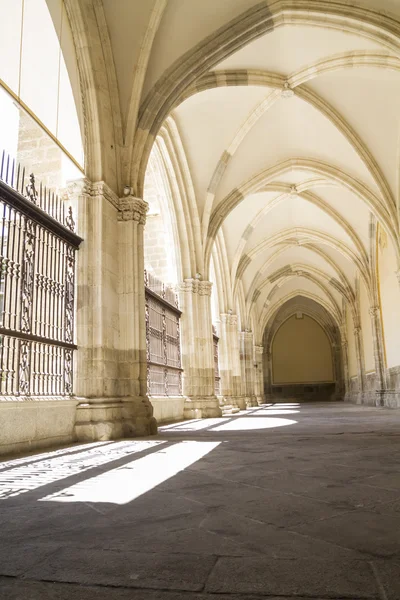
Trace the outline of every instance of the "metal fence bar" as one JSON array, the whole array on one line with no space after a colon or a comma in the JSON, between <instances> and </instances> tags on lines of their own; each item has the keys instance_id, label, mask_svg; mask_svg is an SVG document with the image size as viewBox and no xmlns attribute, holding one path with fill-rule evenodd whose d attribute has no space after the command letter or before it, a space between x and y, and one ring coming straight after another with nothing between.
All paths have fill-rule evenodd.
<instances>
[{"instance_id":1,"label":"metal fence bar","mask_svg":"<svg viewBox=\"0 0 400 600\"><path fill-rule=\"evenodd\" d=\"M173 289L166 286L159 280L145 271L146 325L147 359L147 380L148 394L154 396L173 396L182 395L182 379L180 333L180 322L181 312L178 307L177 297Z\"/></svg>"},{"instance_id":2,"label":"metal fence bar","mask_svg":"<svg viewBox=\"0 0 400 600\"><path fill-rule=\"evenodd\" d=\"M33 174L26 178L25 171L3 152L0 159L0 396L20 397L47 396L71 396L73 389L74 318L75 256L82 240L74 232L74 223L71 210L65 212L63 202L49 190L37 186Z\"/></svg>"},{"instance_id":3,"label":"metal fence bar","mask_svg":"<svg viewBox=\"0 0 400 600\"><path fill-rule=\"evenodd\" d=\"M214 360L214 390L216 395L220 395L221 391L221 387L220 380L221 380L219 370L219 352L218 348L219 340L218 336L216 334L215 328L213 325L213 338Z\"/></svg>"}]
</instances>

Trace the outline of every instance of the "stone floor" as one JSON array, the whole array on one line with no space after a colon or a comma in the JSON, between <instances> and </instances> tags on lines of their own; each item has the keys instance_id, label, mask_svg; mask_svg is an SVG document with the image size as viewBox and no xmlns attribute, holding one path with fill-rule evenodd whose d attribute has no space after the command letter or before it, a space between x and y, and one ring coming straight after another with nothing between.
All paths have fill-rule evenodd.
<instances>
[{"instance_id":1,"label":"stone floor","mask_svg":"<svg viewBox=\"0 0 400 600\"><path fill-rule=\"evenodd\" d=\"M6 600L252 600L263 598L365 599L400 600L400 411L331 404L264 406L232 417L164 426L156 438L75 446L0 463L0 598Z\"/></svg>"}]
</instances>

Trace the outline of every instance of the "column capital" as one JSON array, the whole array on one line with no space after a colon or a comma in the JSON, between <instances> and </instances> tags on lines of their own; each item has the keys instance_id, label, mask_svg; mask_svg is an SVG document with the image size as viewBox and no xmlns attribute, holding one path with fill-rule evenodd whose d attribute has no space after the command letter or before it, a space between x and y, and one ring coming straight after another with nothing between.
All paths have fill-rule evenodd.
<instances>
[{"instance_id":1,"label":"column capital","mask_svg":"<svg viewBox=\"0 0 400 600\"><path fill-rule=\"evenodd\" d=\"M355 336L359 336L359 335L361 331L361 326L357 325L359 326L354 327L354 332Z\"/></svg>"},{"instance_id":2,"label":"column capital","mask_svg":"<svg viewBox=\"0 0 400 600\"><path fill-rule=\"evenodd\" d=\"M396 272L395 270L395 274L398 280L400 286L400 270L399 268Z\"/></svg>"},{"instance_id":3,"label":"column capital","mask_svg":"<svg viewBox=\"0 0 400 600\"><path fill-rule=\"evenodd\" d=\"M253 332L250 330L242 330L240 333L243 338L246 339L253 339Z\"/></svg>"},{"instance_id":4,"label":"column capital","mask_svg":"<svg viewBox=\"0 0 400 600\"><path fill-rule=\"evenodd\" d=\"M131 196L126 196L119 199L119 203L118 208L119 209L118 218L119 221L135 221L142 225L145 225L146 219L146 214L149 206L148 203L141 199Z\"/></svg>"},{"instance_id":5,"label":"column capital","mask_svg":"<svg viewBox=\"0 0 400 600\"><path fill-rule=\"evenodd\" d=\"M76 197L85 195L90 196L91 195L92 185L91 181L88 178L84 177L82 178L68 181L66 187L64 190L65 199L70 199Z\"/></svg>"},{"instance_id":6,"label":"column capital","mask_svg":"<svg viewBox=\"0 0 400 600\"><path fill-rule=\"evenodd\" d=\"M220 316L221 322L226 324L233 325L237 325L238 321L238 318L236 314L228 313L221 313Z\"/></svg>"},{"instance_id":7,"label":"column capital","mask_svg":"<svg viewBox=\"0 0 400 600\"><path fill-rule=\"evenodd\" d=\"M255 352L259 354L263 354L264 350L264 347L261 345L255 345L254 348L255 348Z\"/></svg>"},{"instance_id":8,"label":"column capital","mask_svg":"<svg viewBox=\"0 0 400 600\"><path fill-rule=\"evenodd\" d=\"M211 296L212 282L208 281L204 281L197 279L189 278L191 279L186 279L182 282L177 285L177 291L182 292L195 294L196 293L202 296Z\"/></svg>"},{"instance_id":9,"label":"column capital","mask_svg":"<svg viewBox=\"0 0 400 600\"><path fill-rule=\"evenodd\" d=\"M119 199L117 195L104 181L92 182L87 177L81 177L83 178L68 181L64 192L67 198L70 199L76 198L80 196L84 196L94 198L103 198L109 202L114 208L119 208Z\"/></svg>"},{"instance_id":10,"label":"column capital","mask_svg":"<svg viewBox=\"0 0 400 600\"><path fill-rule=\"evenodd\" d=\"M376 318L379 314L379 310L380 310L379 306L373 306L369 308L369 312L370 316Z\"/></svg>"}]
</instances>

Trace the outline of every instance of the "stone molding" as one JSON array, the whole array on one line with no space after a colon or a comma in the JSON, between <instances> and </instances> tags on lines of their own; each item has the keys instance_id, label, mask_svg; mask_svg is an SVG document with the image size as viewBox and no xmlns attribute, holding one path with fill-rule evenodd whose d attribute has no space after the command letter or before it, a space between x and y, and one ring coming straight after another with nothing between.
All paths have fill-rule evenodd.
<instances>
[{"instance_id":1,"label":"stone molding","mask_svg":"<svg viewBox=\"0 0 400 600\"><path fill-rule=\"evenodd\" d=\"M143 200L136 198L132 196L127 196L119 199L119 204L118 221L137 221L140 225L145 225L146 221L146 215L148 208L148 203Z\"/></svg>"},{"instance_id":2,"label":"stone molding","mask_svg":"<svg viewBox=\"0 0 400 600\"><path fill-rule=\"evenodd\" d=\"M92 183L91 190L91 196L95 198L101 197L108 201L109 203L117 209L119 208L119 200L117 195L103 180L98 182Z\"/></svg>"},{"instance_id":3,"label":"stone molding","mask_svg":"<svg viewBox=\"0 0 400 600\"><path fill-rule=\"evenodd\" d=\"M248 330L244 330L240 332L241 336L245 339L253 339L253 332Z\"/></svg>"},{"instance_id":4,"label":"stone molding","mask_svg":"<svg viewBox=\"0 0 400 600\"><path fill-rule=\"evenodd\" d=\"M177 285L177 292L193 293L197 293L201 296L211 296L212 282L208 281L202 281L198 279L185 279Z\"/></svg>"},{"instance_id":5,"label":"stone molding","mask_svg":"<svg viewBox=\"0 0 400 600\"><path fill-rule=\"evenodd\" d=\"M380 310L378 306L374 306L369 309L369 313L371 317L376 318L379 314L379 310Z\"/></svg>"},{"instance_id":6,"label":"stone molding","mask_svg":"<svg viewBox=\"0 0 400 600\"><path fill-rule=\"evenodd\" d=\"M238 316L235 314L225 313L221 313L220 316L221 322L226 324L229 325L237 325L238 323Z\"/></svg>"},{"instance_id":7,"label":"stone molding","mask_svg":"<svg viewBox=\"0 0 400 600\"><path fill-rule=\"evenodd\" d=\"M94 198L103 198L109 202L114 208L119 209L119 198L107 184L103 181L92 183L88 178L84 177L84 178L71 181L68 182L65 192L68 198L83 196L88 196Z\"/></svg>"}]
</instances>

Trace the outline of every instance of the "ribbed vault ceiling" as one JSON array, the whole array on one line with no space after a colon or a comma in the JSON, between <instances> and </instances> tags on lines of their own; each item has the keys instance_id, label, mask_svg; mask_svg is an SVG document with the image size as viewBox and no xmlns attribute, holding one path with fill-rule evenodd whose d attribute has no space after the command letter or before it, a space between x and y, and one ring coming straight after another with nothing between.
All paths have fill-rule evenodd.
<instances>
[{"instance_id":1,"label":"ribbed vault ceiling","mask_svg":"<svg viewBox=\"0 0 400 600\"><path fill-rule=\"evenodd\" d=\"M212 258L216 275L230 290L220 311L234 309L239 295L249 317L264 322L282 300L300 294L322 304L332 315L339 316L344 302L352 305L357 277L368 287L370 274L370 226L372 214L393 241L398 234L400 54L395 50L397 42L352 24L347 32L322 15L310 25L306 10L294 18L282 14L264 35L239 40L241 23L235 23L238 34L230 52L224 49L223 58L197 77L188 72L186 89L181 88L169 110L169 128L172 123L188 165L186 175L192 190L188 203L200 226L193 225L202 254L202 276L207 277ZM139 2L102 0L114 57L125 136L132 118L132 91L138 76L137 60L141 61L142 122L154 99L154 90L162 89L166 69L181 65L182 82L186 65L199 65L206 60L200 51L205 39L243 13L257 6L274 8L283 2L260 3L250 0L219 2L212 0L172 0ZM395 0L365 0L357 6L376 10L400 20L400 4ZM125 35L134 24L136 35ZM290 4L300 8L308 3L294 2ZM197 60L193 51L198 43ZM374 12L370 19L380 19ZM224 264L224 276L219 272Z\"/></svg>"}]
</instances>

